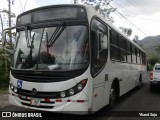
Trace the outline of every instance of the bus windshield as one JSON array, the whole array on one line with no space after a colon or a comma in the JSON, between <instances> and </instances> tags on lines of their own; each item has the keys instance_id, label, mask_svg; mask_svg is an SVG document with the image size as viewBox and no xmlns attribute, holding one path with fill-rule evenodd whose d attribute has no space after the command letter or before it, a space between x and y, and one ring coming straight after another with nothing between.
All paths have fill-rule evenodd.
<instances>
[{"instance_id":1,"label":"bus windshield","mask_svg":"<svg viewBox=\"0 0 160 120\"><path fill-rule=\"evenodd\" d=\"M83 25L69 26L61 26L63 25L56 27L48 27L32 29L18 31L16 39L17 43L13 61L11 66L15 69L36 70L50 70L48 71L55 70L71 70L84 68L88 63L89 61L89 51L88 46L89 48L88 39L88 34L87 27Z\"/></svg>"}]
</instances>

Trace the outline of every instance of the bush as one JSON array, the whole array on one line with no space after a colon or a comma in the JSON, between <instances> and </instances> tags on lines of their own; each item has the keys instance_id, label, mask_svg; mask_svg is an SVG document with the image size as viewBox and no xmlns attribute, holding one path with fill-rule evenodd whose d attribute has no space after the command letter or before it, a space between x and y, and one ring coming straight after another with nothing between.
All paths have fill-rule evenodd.
<instances>
[{"instance_id":1,"label":"bush","mask_svg":"<svg viewBox=\"0 0 160 120\"><path fill-rule=\"evenodd\" d=\"M147 71L149 71L153 70L154 65L153 67L152 65L148 63L147 67Z\"/></svg>"},{"instance_id":2,"label":"bush","mask_svg":"<svg viewBox=\"0 0 160 120\"><path fill-rule=\"evenodd\" d=\"M153 55L149 57L148 60L147 70L153 70L153 68L155 64L160 62L160 60L158 56L154 55Z\"/></svg>"},{"instance_id":3,"label":"bush","mask_svg":"<svg viewBox=\"0 0 160 120\"><path fill-rule=\"evenodd\" d=\"M9 73L10 65L8 59L7 62L7 67L8 71L6 71L5 66L5 61L4 63L5 60L3 56L0 56L0 64L1 62L0 67L0 89L4 87L7 87L9 83Z\"/></svg>"},{"instance_id":4,"label":"bush","mask_svg":"<svg viewBox=\"0 0 160 120\"><path fill-rule=\"evenodd\" d=\"M152 66L154 66L158 61L159 63L159 58L155 56L151 58L149 58L148 63Z\"/></svg>"}]
</instances>

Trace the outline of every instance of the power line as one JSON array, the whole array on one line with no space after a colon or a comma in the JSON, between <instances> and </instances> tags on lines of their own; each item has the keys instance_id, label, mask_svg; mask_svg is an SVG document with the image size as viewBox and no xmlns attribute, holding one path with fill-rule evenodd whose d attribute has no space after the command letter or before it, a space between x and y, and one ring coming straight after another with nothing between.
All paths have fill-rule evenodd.
<instances>
[{"instance_id":1,"label":"power line","mask_svg":"<svg viewBox=\"0 0 160 120\"><path fill-rule=\"evenodd\" d=\"M146 38L147 36L150 40L154 40L150 38L149 35L148 35L145 33L135 25L124 16L118 11L116 10L113 12L116 12L126 20L137 29L143 33L145 36L146 34ZM113 8L110 4L109 6Z\"/></svg>"},{"instance_id":2,"label":"power line","mask_svg":"<svg viewBox=\"0 0 160 120\"><path fill-rule=\"evenodd\" d=\"M146 33L143 32L142 30L139 29L138 27L137 27L132 23L133 26L136 27L137 29L140 30L143 34L145 34L147 38L148 37L148 39L150 39L151 40L150 43L152 43L152 40L154 39L150 38L150 36L148 36ZM119 14L117 11L118 14L117 14L114 12L116 15L119 16L121 19L125 21L125 20L127 20L127 22L129 22L131 24L131 22L127 19L124 20L124 17L121 16L121 14ZM119 15L118 14L119 14Z\"/></svg>"},{"instance_id":3,"label":"power line","mask_svg":"<svg viewBox=\"0 0 160 120\"><path fill-rule=\"evenodd\" d=\"M27 0L25 0L24 9L25 12L25 8L26 6Z\"/></svg>"},{"instance_id":4,"label":"power line","mask_svg":"<svg viewBox=\"0 0 160 120\"><path fill-rule=\"evenodd\" d=\"M130 15L124 14L121 15L133 17L145 20L156 21L160 21L159 19L155 20L157 19L151 19L139 17Z\"/></svg>"},{"instance_id":5,"label":"power line","mask_svg":"<svg viewBox=\"0 0 160 120\"><path fill-rule=\"evenodd\" d=\"M139 7L139 4L134 0L132 0L135 4L136 5Z\"/></svg>"},{"instance_id":6,"label":"power line","mask_svg":"<svg viewBox=\"0 0 160 120\"><path fill-rule=\"evenodd\" d=\"M135 25L124 16L118 11L116 10L113 12L116 12L120 15L132 25L140 31L147 36L149 36L145 33ZM109 6L113 8L110 4Z\"/></svg>"},{"instance_id":7,"label":"power line","mask_svg":"<svg viewBox=\"0 0 160 120\"><path fill-rule=\"evenodd\" d=\"M117 13L124 18L127 22L129 22L131 25L133 25L135 28L142 32L143 34L146 35L146 37L148 37L152 41L153 39L150 38L149 35L146 34L145 32L144 32L135 25L130 21L122 14L119 11L116 10ZM160 20L153 20L153 19L141 18L139 17L140 19L144 19L144 20L151 20L151 21L160 21ZM122 5L119 4L119 6L121 6L122 7ZM133 5L131 2L128 2ZM110 5L111 8L112 6ZM134 4L135 7L137 8ZM138 17L135 17L138 18ZM127 0L128 1L128 0ZM135 1L134 2L135 2ZM123 7L124 8L124 7ZM126 8L125 8L126 9ZM115 12L115 11L114 11ZM142 11L141 11L142 12Z\"/></svg>"},{"instance_id":8,"label":"power line","mask_svg":"<svg viewBox=\"0 0 160 120\"><path fill-rule=\"evenodd\" d=\"M114 3L123 8L125 7L120 4L114 1L113 0ZM125 9L129 10L126 8L125 8Z\"/></svg>"},{"instance_id":9,"label":"power line","mask_svg":"<svg viewBox=\"0 0 160 120\"><path fill-rule=\"evenodd\" d=\"M138 4L137 4L138 3L133 0L132 1L131 3L131 1L127 0L126 0L128 3L132 5L140 11L141 13L146 14L141 8L141 6L140 8ZM136 4L136 5L132 3L132 2L137 3ZM137 6L138 6L138 7L137 8Z\"/></svg>"},{"instance_id":10,"label":"power line","mask_svg":"<svg viewBox=\"0 0 160 120\"><path fill-rule=\"evenodd\" d=\"M122 8L127 10L128 11L132 12L133 14L133 12L120 4L114 1L113 0L114 4L116 4ZM125 12L126 12L126 11L125 10Z\"/></svg>"},{"instance_id":11,"label":"power line","mask_svg":"<svg viewBox=\"0 0 160 120\"><path fill-rule=\"evenodd\" d=\"M130 24L130 23L120 15L118 13L114 12L113 13L115 14L121 19L127 23L129 26Z\"/></svg>"},{"instance_id":12,"label":"power line","mask_svg":"<svg viewBox=\"0 0 160 120\"><path fill-rule=\"evenodd\" d=\"M21 1L22 0L19 0L21 6L22 12L24 12L23 7Z\"/></svg>"},{"instance_id":13,"label":"power line","mask_svg":"<svg viewBox=\"0 0 160 120\"><path fill-rule=\"evenodd\" d=\"M136 6L131 2L128 0L126 0L126 1L137 8L137 6Z\"/></svg>"},{"instance_id":14,"label":"power line","mask_svg":"<svg viewBox=\"0 0 160 120\"><path fill-rule=\"evenodd\" d=\"M119 12L117 10L115 11L119 14L125 19L132 25L140 31L147 36L149 36L145 33L135 25L131 22L124 16Z\"/></svg>"}]
</instances>

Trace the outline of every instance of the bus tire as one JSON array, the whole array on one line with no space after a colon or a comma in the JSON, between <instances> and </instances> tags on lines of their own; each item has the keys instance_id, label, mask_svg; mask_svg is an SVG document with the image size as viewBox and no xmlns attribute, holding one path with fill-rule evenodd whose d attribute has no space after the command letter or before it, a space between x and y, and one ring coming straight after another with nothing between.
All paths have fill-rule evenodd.
<instances>
[{"instance_id":1,"label":"bus tire","mask_svg":"<svg viewBox=\"0 0 160 120\"><path fill-rule=\"evenodd\" d=\"M108 108L111 109L113 108L116 101L118 97L118 90L116 82L113 82L113 83L110 90L109 101Z\"/></svg>"}]
</instances>

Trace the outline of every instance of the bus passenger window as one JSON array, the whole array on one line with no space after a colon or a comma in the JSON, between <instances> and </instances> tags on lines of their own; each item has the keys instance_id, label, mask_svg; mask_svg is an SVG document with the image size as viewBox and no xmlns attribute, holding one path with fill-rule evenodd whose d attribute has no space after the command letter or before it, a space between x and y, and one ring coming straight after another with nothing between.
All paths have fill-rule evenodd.
<instances>
[{"instance_id":1,"label":"bus passenger window","mask_svg":"<svg viewBox=\"0 0 160 120\"><path fill-rule=\"evenodd\" d=\"M138 48L137 57L137 63L140 64L140 50Z\"/></svg>"},{"instance_id":2,"label":"bus passenger window","mask_svg":"<svg viewBox=\"0 0 160 120\"><path fill-rule=\"evenodd\" d=\"M120 59L121 56L120 55L119 42L119 38L117 34L115 34L117 33L111 30L110 33L110 58L113 60L119 60L120 62L121 57Z\"/></svg>"},{"instance_id":3,"label":"bus passenger window","mask_svg":"<svg viewBox=\"0 0 160 120\"><path fill-rule=\"evenodd\" d=\"M120 36L119 39L120 46L120 50L121 54L120 53L121 57L120 56L121 60L121 61L126 62L127 61L127 57L126 54L127 56L126 49L126 42L122 36Z\"/></svg>"}]
</instances>

